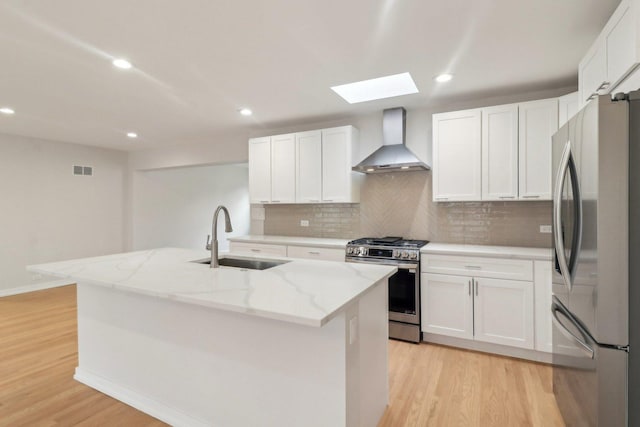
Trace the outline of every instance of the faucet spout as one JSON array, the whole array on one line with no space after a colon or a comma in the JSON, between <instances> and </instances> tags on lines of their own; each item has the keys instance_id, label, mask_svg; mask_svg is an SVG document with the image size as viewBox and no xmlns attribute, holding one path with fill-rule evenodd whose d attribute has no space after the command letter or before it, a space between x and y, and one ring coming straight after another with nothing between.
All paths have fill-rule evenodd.
<instances>
[{"instance_id":1,"label":"faucet spout","mask_svg":"<svg viewBox=\"0 0 640 427\"><path fill-rule=\"evenodd\" d=\"M218 218L221 209L224 213L225 219L225 232L229 233L233 231L229 213L226 207L221 205L216 208L213 218L212 225L212 235L213 237L211 243L207 245L207 249L211 249L211 255L210 268L219 268L218 251L217 228Z\"/></svg>"}]
</instances>

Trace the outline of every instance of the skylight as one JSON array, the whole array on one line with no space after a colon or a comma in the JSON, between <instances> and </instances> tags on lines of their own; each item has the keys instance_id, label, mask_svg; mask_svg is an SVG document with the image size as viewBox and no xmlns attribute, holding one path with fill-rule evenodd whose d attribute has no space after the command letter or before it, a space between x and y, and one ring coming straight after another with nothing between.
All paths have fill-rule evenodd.
<instances>
[{"instance_id":1,"label":"skylight","mask_svg":"<svg viewBox=\"0 0 640 427\"><path fill-rule=\"evenodd\" d=\"M409 72L393 75L367 80L331 87L331 89L351 104L405 95L417 93L419 92L410 74Z\"/></svg>"}]
</instances>

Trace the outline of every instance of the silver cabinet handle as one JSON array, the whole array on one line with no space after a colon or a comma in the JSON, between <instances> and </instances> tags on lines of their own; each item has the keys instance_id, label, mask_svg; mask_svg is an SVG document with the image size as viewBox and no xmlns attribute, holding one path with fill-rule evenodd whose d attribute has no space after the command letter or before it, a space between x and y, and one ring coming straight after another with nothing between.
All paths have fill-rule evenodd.
<instances>
[{"instance_id":1,"label":"silver cabinet handle","mask_svg":"<svg viewBox=\"0 0 640 427\"><path fill-rule=\"evenodd\" d=\"M323 199L324 202L332 202L335 200L331 199Z\"/></svg>"},{"instance_id":2,"label":"silver cabinet handle","mask_svg":"<svg viewBox=\"0 0 640 427\"><path fill-rule=\"evenodd\" d=\"M261 200L258 202L263 203L269 203L269 201L267 200Z\"/></svg>"},{"instance_id":3,"label":"silver cabinet handle","mask_svg":"<svg viewBox=\"0 0 640 427\"><path fill-rule=\"evenodd\" d=\"M479 284L478 282L474 280L475 286L475 295L478 296L479 294Z\"/></svg>"},{"instance_id":4,"label":"silver cabinet handle","mask_svg":"<svg viewBox=\"0 0 640 427\"><path fill-rule=\"evenodd\" d=\"M316 251L308 251L308 254L315 255L320 255L320 252Z\"/></svg>"},{"instance_id":5,"label":"silver cabinet handle","mask_svg":"<svg viewBox=\"0 0 640 427\"><path fill-rule=\"evenodd\" d=\"M282 201L278 200L272 200L272 203L279 203Z\"/></svg>"},{"instance_id":6,"label":"silver cabinet handle","mask_svg":"<svg viewBox=\"0 0 640 427\"><path fill-rule=\"evenodd\" d=\"M597 89L598 90L602 90L608 88L611 82L603 81Z\"/></svg>"},{"instance_id":7,"label":"silver cabinet handle","mask_svg":"<svg viewBox=\"0 0 640 427\"><path fill-rule=\"evenodd\" d=\"M538 195L523 195L522 198L540 198L540 196Z\"/></svg>"},{"instance_id":8,"label":"silver cabinet handle","mask_svg":"<svg viewBox=\"0 0 640 427\"><path fill-rule=\"evenodd\" d=\"M476 270L481 270L482 268L481 266L469 265L468 265L463 266L467 269Z\"/></svg>"},{"instance_id":9,"label":"silver cabinet handle","mask_svg":"<svg viewBox=\"0 0 640 427\"><path fill-rule=\"evenodd\" d=\"M499 196L500 199L513 199L516 197L514 196Z\"/></svg>"},{"instance_id":10,"label":"silver cabinet handle","mask_svg":"<svg viewBox=\"0 0 640 427\"><path fill-rule=\"evenodd\" d=\"M471 280L469 280L468 283L468 295L471 296Z\"/></svg>"},{"instance_id":11,"label":"silver cabinet handle","mask_svg":"<svg viewBox=\"0 0 640 427\"><path fill-rule=\"evenodd\" d=\"M437 197L434 199L439 200L447 200L450 198L446 197Z\"/></svg>"},{"instance_id":12,"label":"silver cabinet handle","mask_svg":"<svg viewBox=\"0 0 640 427\"><path fill-rule=\"evenodd\" d=\"M259 249L251 248L251 251L254 252L261 252L261 250Z\"/></svg>"}]
</instances>

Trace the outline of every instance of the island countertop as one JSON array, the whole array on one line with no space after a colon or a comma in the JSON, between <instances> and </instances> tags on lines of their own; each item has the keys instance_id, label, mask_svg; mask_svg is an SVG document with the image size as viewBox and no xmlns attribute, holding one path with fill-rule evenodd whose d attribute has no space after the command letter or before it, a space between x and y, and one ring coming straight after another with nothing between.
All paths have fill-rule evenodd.
<instances>
[{"instance_id":1,"label":"island countertop","mask_svg":"<svg viewBox=\"0 0 640 427\"><path fill-rule=\"evenodd\" d=\"M191 262L209 257L209 251L173 248L156 249L28 266L27 270L70 279L82 285L86 284L107 287L191 304L305 325L319 327L324 325L350 303L356 300L379 281L387 278L396 271L396 267L376 265L297 259L266 270L247 270L223 267L212 269L207 265Z\"/></svg>"}]
</instances>

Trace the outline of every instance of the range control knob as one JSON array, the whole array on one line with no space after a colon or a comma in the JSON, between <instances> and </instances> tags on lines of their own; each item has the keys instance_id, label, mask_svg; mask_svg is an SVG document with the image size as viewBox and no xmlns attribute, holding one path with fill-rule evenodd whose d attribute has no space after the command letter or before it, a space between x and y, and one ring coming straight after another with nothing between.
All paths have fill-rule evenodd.
<instances>
[{"instance_id":1,"label":"range control knob","mask_svg":"<svg viewBox=\"0 0 640 427\"><path fill-rule=\"evenodd\" d=\"M405 250L406 251L402 251L401 257L404 258L408 258L409 256L409 252Z\"/></svg>"},{"instance_id":2,"label":"range control knob","mask_svg":"<svg viewBox=\"0 0 640 427\"><path fill-rule=\"evenodd\" d=\"M367 251L365 247L360 247L359 250L358 254L364 256L367 254Z\"/></svg>"},{"instance_id":3,"label":"range control knob","mask_svg":"<svg viewBox=\"0 0 640 427\"><path fill-rule=\"evenodd\" d=\"M401 254L399 253L402 251L397 250L393 250L393 252L392 257L395 258L400 258Z\"/></svg>"},{"instance_id":4,"label":"range control knob","mask_svg":"<svg viewBox=\"0 0 640 427\"><path fill-rule=\"evenodd\" d=\"M346 251L348 255L352 254L353 252L353 248L351 247L347 247L347 250Z\"/></svg>"},{"instance_id":5,"label":"range control knob","mask_svg":"<svg viewBox=\"0 0 640 427\"><path fill-rule=\"evenodd\" d=\"M412 251L410 254L410 259L414 259L413 260L417 259L418 253L416 251Z\"/></svg>"}]
</instances>

